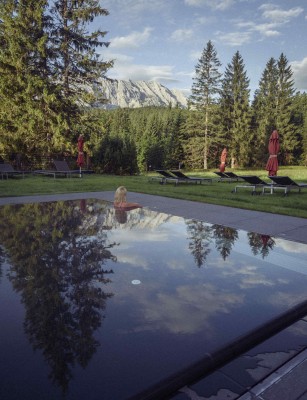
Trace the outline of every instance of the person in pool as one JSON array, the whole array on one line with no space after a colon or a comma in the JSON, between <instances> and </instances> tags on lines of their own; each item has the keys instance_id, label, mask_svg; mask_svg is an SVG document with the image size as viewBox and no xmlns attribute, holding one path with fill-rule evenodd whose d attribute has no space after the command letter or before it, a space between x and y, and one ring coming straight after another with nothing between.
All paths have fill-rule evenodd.
<instances>
[{"instance_id":1,"label":"person in pool","mask_svg":"<svg viewBox=\"0 0 307 400\"><path fill-rule=\"evenodd\" d=\"M142 206L140 204L136 203L127 202L127 189L123 186L119 186L115 192L114 201L114 207L118 209L129 210L131 210L137 208L142 208Z\"/></svg>"}]
</instances>

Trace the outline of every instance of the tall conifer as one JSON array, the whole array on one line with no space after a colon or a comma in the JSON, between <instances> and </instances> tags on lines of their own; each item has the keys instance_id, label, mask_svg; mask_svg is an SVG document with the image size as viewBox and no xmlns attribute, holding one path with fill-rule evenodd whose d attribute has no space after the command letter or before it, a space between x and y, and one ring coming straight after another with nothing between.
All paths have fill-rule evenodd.
<instances>
[{"instance_id":1,"label":"tall conifer","mask_svg":"<svg viewBox=\"0 0 307 400\"><path fill-rule=\"evenodd\" d=\"M88 91L112 64L101 60L96 51L97 47L109 44L100 40L106 33L101 31L87 32L87 26L96 16L107 15L107 11L100 7L98 0L18 0L1 0L0 15L0 99L1 108L0 119L1 124L0 151L8 155L13 152L46 154L52 151L74 148L76 138L79 132L74 131L74 127L82 127L82 114L84 106L88 105L94 97Z\"/></svg>"},{"instance_id":2,"label":"tall conifer","mask_svg":"<svg viewBox=\"0 0 307 400\"><path fill-rule=\"evenodd\" d=\"M202 149L203 166L204 170L208 168L208 155L210 146L212 142L215 130L213 126L213 106L217 101L220 91L221 78L222 74L218 71L221 64L217 56L217 53L211 41L209 41L204 49L200 58L195 68L195 77L193 78L192 93L189 99L191 109L202 113L203 118L197 119L200 123L199 129L200 133L199 140L194 136L196 140L196 146ZM186 129L190 130L188 124Z\"/></svg>"},{"instance_id":3,"label":"tall conifer","mask_svg":"<svg viewBox=\"0 0 307 400\"><path fill-rule=\"evenodd\" d=\"M253 104L254 119L256 132L255 139L255 151L254 155L260 164L266 161L268 154L267 146L270 135L274 129L278 130L280 136L281 148L281 153L279 156L279 162L289 164L294 160L296 148L299 141L297 130L295 126L292 122L294 92L291 66L288 65L288 61L283 53L277 61L273 58L268 61L261 77L259 84L259 89L256 91Z\"/></svg>"},{"instance_id":4,"label":"tall conifer","mask_svg":"<svg viewBox=\"0 0 307 400\"><path fill-rule=\"evenodd\" d=\"M293 161L296 148L299 142L298 137L298 133L294 125L291 120L293 109L294 86L294 82L292 78L293 74L291 68L285 55L282 53L277 61L278 77L278 88L276 108L277 113L276 116L276 127L281 136L281 153L280 158L284 163L289 165Z\"/></svg>"},{"instance_id":5,"label":"tall conifer","mask_svg":"<svg viewBox=\"0 0 307 400\"><path fill-rule=\"evenodd\" d=\"M233 168L236 162L241 166L245 166L249 164L251 150L250 148L251 138L250 129L249 84L249 80L246 73L243 59L238 50L233 57L232 62L227 65L223 81L221 100L221 122L227 135L225 139L229 154L231 158L231 165Z\"/></svg>"},{"instance_id":6,"label":"tall conifer","mask_svg":"<svg viewBox=\"0 0 307 400\"><path fill-rule=\"evenodd\" d=\"M49 76L47 59L48 55L47 43L48 37L45 30L49 19L44 14L47 4L47 0L23 0L17 1L7 0L1 2L0 13L0 38L1 42L0 53L0 92L1 112L0 117L1 135L0 144L3 154L39 152L47 149L50 128L57 118L52 103L54 99L52 85L49 80Z\"/></svg>"},{"instance_id":7,"label":"tall conifer","mask_svg":"<svg viewBox=\"0 0 307 400\"><path fill-rule=\"evenodd\" d=\"M278 71L276 61L274 58L270 58L266 65L259 82L259 89L256 90L252 107L253 111L254 119L253 131L254 135L254 144L253 142L254 152L253 157L256 164L260 166L266 162L268 154L267 151L267 145L269 137L274 128L276 130L276 122L277 108L276 110L278 91Z\"/></svg>"}]
</instances>

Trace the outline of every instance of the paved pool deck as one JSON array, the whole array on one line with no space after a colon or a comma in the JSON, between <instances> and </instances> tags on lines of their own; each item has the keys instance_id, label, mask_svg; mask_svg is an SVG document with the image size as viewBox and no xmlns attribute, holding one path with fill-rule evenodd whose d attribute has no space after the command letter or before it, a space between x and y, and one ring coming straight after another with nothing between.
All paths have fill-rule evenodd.
<instances>
[{"instance_id":1,"label":"paved pool deck","mask_svg":"<svg viewBox=\"0 0 307 400\"><path fill-rule=\"evenodd\" d=\"M153 210L187 218L193 218L210 223L219 224L235 228L281 238L287 240L307 244L307 219L260 212L196 202L137 193L129 193L128 200L132 202L137 202ZM287 363L282 365L272 374L239 397L234 397L238 400L307 400L307 348L303 350ZM10 204L18 204L55 201L60 200L98 199L113 202L114 192L106 191L102 192L75 193L35 196L11 197L0 198L0 206ZM173 399L208 400L223 400L230 399L229 395L222 394L207 398L194 391L185 390Z\"/></svg>"}]
</instances>

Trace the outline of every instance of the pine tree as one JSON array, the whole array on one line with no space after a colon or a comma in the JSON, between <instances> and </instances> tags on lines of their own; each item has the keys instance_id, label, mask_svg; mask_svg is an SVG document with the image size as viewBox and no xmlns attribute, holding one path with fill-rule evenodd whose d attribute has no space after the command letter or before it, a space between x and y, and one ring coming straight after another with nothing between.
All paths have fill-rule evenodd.
<instances>
[{"instance_id":1,"label":"pine tree","mask_svg":"<svg viewBox=\"0 0 307 400\"><path fill-rule=\"evenodd\" d=\"M47 60L48 56L47 36L45 29L49 22L49 18L44 15L47 5L47 0L21 0L17 2L12 0L1 1L0 14L0 38L1 42L0 53L0 92L1 112L0 117L1 135L0 144L1 150L7 157L13 153L26 153L48 151L50 132L58 117L57 108L55 104L56 93L53 85L48 78L49 73Z\"/></svg>"},{"instance_id":2,"label":"pine tree","mask_svg":"<svg viewBox=\"0 0 307 400\"><path fill-rule=\"evenodd\" d=\"M112 65L112 62L106 62L102 61L96 51L97 48L103 46L107 47L109 43L101 40L106 34L106 32L99 30L90 33L87 26L98 16L105 16L109 14L107 10L102 8L99 4L99 0L54 0L54 4L51 9L51 13L53 18L53 25L50 31L50 35L51 45L54 53L53 64L54 78L61 83L65 97L81 104L88 104L97 99L89 93L88 86L93 87Z\"/></svg>"},{"instance_id":3,"label":"pine tree","mask_svg":"<svg viewBox=\"0 0 307 400\"><path fill-rule=\"evenodd\" d=\"M281 136L281 150L280 161L282 161L286 164L291 164L294 158L294 154L299 142L298 137L298 133L291 121L292 111L293 111L294 83L292 76L293 74L291 68L285 55L281 54L277 62L278 74L278 90L276 100L276 109L277 113L276 118L276 127Z\"/></svg>"},{"instance_id":4,"label":"pine tree","mask_svg":"<svg viewBox=\"0 0 307 400\"><path fill-rule=\"evenodd\" d=\"M231 167L233 168L236 163L241 166L245 166L249 164L251 151L250 146L251 141L250 126L250 117L249 96L250 92L249 87L249 80L246 73L243 59L238 50L233 57L232 62L227 65L223 81L221 100L221 121L227 136L226 136L228 152L231 158Z\"/></svg>"},{"instance_id":5,"label":"pine tree","mask_svg":"<svg viewBox=\"0 0 307 400\"><path fill-rule=\"evenodd\" d=\"M266 160L268 155L267 146L268 141L271 134L274 129L278 130L280 136L281 148L281 153L279 156L279 163L289 164L294 160L297 147L299 143L299 139L297 130L292 122L294 92L291 66L288 65L288 61L283 53L277 61L273 57L269 60L263 73L259 85L259 89L255 94L253 105L254 117L256 131L255 140L255 151L254 156L263 164Z\"/></svg>"},{"instance_id":6,"label":"pine tree","mask_svg":"<svg viewBox=\"0 0 307 400\"><path fill-rule=\"evenodd\" d=\"M101 8L96 0L81 1L57 0L51 6L47 0L2 0L0 10L0 103L1 107L0 120L0 150L7 155L17 152L29 155L34 153L43 154L69 147L74 148L77 134L72 127L80 126L84 106L90 103L92 97L87 89L113 64L100 61L95 49L99 46L108 44L98 40L106 33L99 31L91 33L86 31L86 25L99 15L108 15L107 11Z\"/></svg>"},{"instance_id":7,"label":"pine tree","mask_svg":"<svg viewBox=\"0 0 307 400\"><path fill-rule=\"evenodd\" d=\"M305 166L307 165L307 94L298 92L293 99L293 112L292 116L291 121L295 128L299 133L298 135L299 143L295 150L294 155L294 160L296 163L300 163Z\"/></svg>"},{"instance_id":8,"label":"pine tree","mask_svg":"<svg viewBox=\"0 0 307 400\"><path fill-rule=\"evenodd\" d=\"M254 141L253 145L254 151L254 163L259 166L264 164L266 161L268 156L267 149L268 140L273 130L276 129L276 118L277 114L276 103L278 91L278 71L276 61L274 58L270 58L262 74L259 84L259 88L255 93L254 99L252 107L254 116Z\"/></svg>"},{"instance_id":9,"label":"pine tree","mask_svg":"<svg viewBox=\"0 0 307 400\"><path fill-rule=\"evenodd\" d=\"M217 56L217 53L211 41L209 41L203 51L198 63L195 68L195 78L193 78L192 93L189 100L191 109L194 109L203 113L205 117L200 119L200 137L196 140L197 146L203 142L201 146L203 154L203 168L208 169L208 155L210 146L213 139L214 131L212 122L213 120L213 106L217 101L220 90L221 76L223 75L218 71L221 64Z\"/></svg>"}]
</instances>

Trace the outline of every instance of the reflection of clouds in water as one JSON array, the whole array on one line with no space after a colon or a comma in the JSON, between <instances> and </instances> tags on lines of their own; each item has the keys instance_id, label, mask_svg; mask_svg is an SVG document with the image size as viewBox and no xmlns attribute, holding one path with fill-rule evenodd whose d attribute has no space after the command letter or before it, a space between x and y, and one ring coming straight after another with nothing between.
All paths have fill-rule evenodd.
<instances>
[{"instance_id":1,"label":"reflection of clouds in water","mask_svg":"<svg viewBox=\"0 0 307 400\"><path fill-rule=\"evenodd\" d=\"M280 239L276 238L278 239L274 239L276 243L277 244L275 245L289 253L299 253L306 254L307 256L307 246L306 244L289 241L284 240Z\"/></svg>"},{"instance_id":2,"label":"reflection of clouds in water","mask_svg":"<svg viewBox=\"0 0 307 400\"><path fill-rule=\"evenodd\" d=\"M152 231L135 229L130 231L120 230L116 230L112 231L112 235L117 242L120 242L122 246L131 247L134 243L149 242L164 242L170 240L170 236L168 231Z\"/></svg>"},{"instance_id":3,"label":"reflection of clouds in water","mask_svg":"<svg viewBox=\"0 0 307 400\"><path fill-rule=\"evenodd\" d=\"M220 270L222 276L226 278L232 277L236 276L236 279L241 290L242 289L246 289L253 288L259 286L274 286L277 282L267 278L264 274L260 272L259 268L253 265L242 265L238 266L238 264L233 262L228 261L227 269L224 268ZM280 280L277 281L280 283Z\"/></svg>"},{"instance_id":4,"label":"reflection of clouds in water","mask_svg":"<svg viewBox=\"0 0 307 400\"><path fill-rule=\"evenodd\" d=\"M253 277L243 278L240 284L239 285L241 289L247 289L255 287L264 286L274 286L276 283L271 280L266 279L264 276L251 276Z\"/></svg>"},{"instance_id":5,"label":"reflection of clouds in water","mask_svg":"<svg viewBox=\"0 0 307 400\"><path fill-rule=\"evenodd\" d=\"M148 261L146 258L137 254L132 255L124 253L125 254L120 254L120 252L117 256L117 261L124 264L128 264L133 267L133 266L137 268L140 267L145 270L148 269L149 262Z\"/></svg>"},{"instance_id":6,"label":"reflection of clouds in water","mask_svg":"<svg viewBox=\"0 0 307 400\"><path fill-rule=\"evenodd\" d=\"M285 307L283 306L289 307L297 305L300 301L305 301L306 299L306 292L298 293L296 292L294 297L292 292L288 293L290 292L275 291L271 296L268 296L267 301L271 304L278 307Z\"/></svg>"},{"instance_id":7,"label":"reflection of clouds in water","mask_svg":"<svg viewBox=\"0 0 307 400\"><path fill-rule=\"evenodd\" d=\"M147 296L140 299L143 309L144 317L147 323L145 327L139 326L138 331L151 329L154 330L165 330L172 333L176 333L192 334L204 329L204 335L208 336L213 335L210 317L214 317L217 313L230 313L232 308L243 303L243 296L234 293L224 292L210 284L205 284L196 286L178 286L175 293L157 293L154 299Z\"/></svg>"},{"instance_id":8,"label":"reflection of clouds in water","mask_svg":"<svg viewBox=\"0 0 307 400\"><path fill-rule=\"evenodd\" d=\"M187 263L186 265L185 259L181 258L173 258L166 263L170 270L185 270L187 267ZM186 252L190 251L187 248Z\"/></svg>"}]
</instances>

